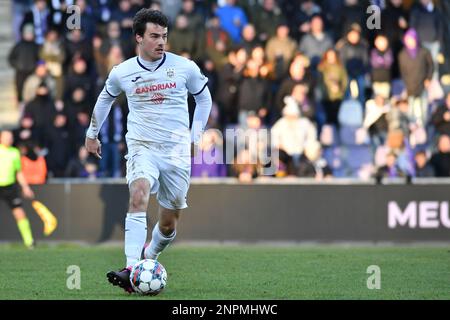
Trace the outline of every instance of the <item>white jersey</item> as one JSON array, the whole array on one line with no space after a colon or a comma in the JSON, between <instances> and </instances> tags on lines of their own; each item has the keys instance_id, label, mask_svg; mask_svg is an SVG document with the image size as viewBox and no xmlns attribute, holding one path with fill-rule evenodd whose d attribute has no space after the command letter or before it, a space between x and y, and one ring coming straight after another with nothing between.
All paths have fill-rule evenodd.
<instances>
[{"instance_id":1,"label":"white jersey","mask_svg":"<svg viewBox=\"0 0 450 320\"><path fill-rule=\"evenodd\" d=\"M166 52L158 65L152 70L146 67L144 62L138 56L131 58L116 66L112 69L106 82L101 96L105 92L112 98L117 97L121 92L125 92L128 101L129 111L127 122L127 138L158 143L190 143L189 118L187 99L188 92L194 95L200 94L206 87L208 80L193 61L169 52ZM94 118L87 135L96 136L104 118L97 122Z\"/></svg>"}]
</instances>

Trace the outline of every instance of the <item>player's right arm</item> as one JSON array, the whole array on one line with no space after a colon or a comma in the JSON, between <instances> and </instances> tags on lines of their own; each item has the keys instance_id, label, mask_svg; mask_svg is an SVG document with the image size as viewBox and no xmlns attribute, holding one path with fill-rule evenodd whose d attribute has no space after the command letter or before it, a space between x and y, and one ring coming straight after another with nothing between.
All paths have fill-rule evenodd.
<instances>
[{"instance_id":1,"label":"player's right arm","mask_svg":"<svg viewBox=\"0 0 450 320\"><path fill-rule=\"evenodd\" d=\"M88 152L93 153L96 157L101 159L101 144L98 139L98 135L101 128L111 109L112 104L116 98L122 91L118 78L116 66L110 71L110 73L103 89L97 99L92 115L90 125L87 131L86 136L85 145Z\"/></svg>"}]
</instances>

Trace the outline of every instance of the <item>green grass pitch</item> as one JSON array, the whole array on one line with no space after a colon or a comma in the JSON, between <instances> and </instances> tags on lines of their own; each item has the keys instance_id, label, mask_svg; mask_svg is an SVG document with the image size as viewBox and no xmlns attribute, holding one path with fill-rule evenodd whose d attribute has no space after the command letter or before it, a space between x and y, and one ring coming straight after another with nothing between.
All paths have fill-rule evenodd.
<instances>
[{"instance_id":1,"label":"green grass pitch","mask_svg":"<svg viewBox=\"0 0 450 320\"><path fill-rule=\"evenodd\" d=\"M236 300L293 299L450 299L450 247L385 247L333 246L329 245L309 246L220 245L206 246L195 246L176 244L166 250L160 257L160 262L166 267L168 274L168 284L164 292L155 297L129 295L108 283L105 275L108 270L121 268L124 262L123 249L117 246L83 246L71 244L41 245L31 252L15 244L0 245L0 299L190 299L232 299ZM81 289L68 290L66 283L68 277L67 268L72 265L79 265ZM367 273L367 268L372 265L380 266L381 273L381 288L372 290L367 289L367 280L372 275Z\"/></svg>"}]
</instances>

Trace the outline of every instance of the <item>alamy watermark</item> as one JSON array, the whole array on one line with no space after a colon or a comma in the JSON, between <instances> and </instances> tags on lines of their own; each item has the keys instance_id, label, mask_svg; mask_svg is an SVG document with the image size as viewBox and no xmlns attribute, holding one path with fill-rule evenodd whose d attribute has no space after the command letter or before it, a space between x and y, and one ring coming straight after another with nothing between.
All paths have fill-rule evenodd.
<instances>
[{"instance_id":1,"label":"alamy watermark","mask_svg":"<svg viewBox=\"0 0 450 320\"><path fill-rule=\"evenodd\" d=\"M68 30L82 29L81 28L81 10L79 6L75 5L67 6L66 13L69 14L69 15L66 21L66 26Z\"/></svg>"},{"instance_id":2,"label":"alamy watermark","mask_svg":"<svg viewBox=\"0 0 450 320\"><path fill-rule=\"evenodd\" d=\"M69 15L66 21L66 26L68 30L81 29L81 8L77 5L71 5L67 7L66 12ZM366 13L370 15L366 22L367 29L372 30L377 29L377 30L381 29L381 8L376 5L371 5L367 7Z\"/></svg>"},{"instance_id":3,"label":"alamy watermark","mask_svg":"<svg viewBox=\"0 0 450 320\"><path fill-rule=\"evenodd\" d=\"M67 267L66 272L69 276L67 278L66 283L66 287L70 290L80 290L81 288L81 270L79 266L75 265L71 265Z\"/></svg>"},{"instance_id":4,"label":"alamy watermark","mask_svg":"<svg viewBox=\"0 0 450 320\"><path fill-rule=\"evenodd\" d=\"M230 165L257 166L260 175L271 176L276 174L279 161L279 151L274 142L270 129L264 128L238 128L226 128L223 134L219 129L209 129L202 133L197 144L197 148L192 156L192 164L197 165ZM186 136L182 131L173 131L171 137L174 146L165 152L170 155L175 162L179 156L186 153L186 141L184 140ZM195 132L201 132L201 122L194 122L191 129Z\"/></svg>"},{"instance_id":5,"label":"alamy watermark","mask_svg":"<svg viewBox=\"0 0 450 320\"><path fill-rule=\"evenodd\" d=\"M381 289L381 269L379 266L375 265L371 265L367 267L366 273L370 275L367 280L366 284L368 289L372 290L376 289L377 290Z\"/></svg>"},{"instance_id":6,"label":"alamy watermark","mask_svg":"<svg viewBox=\"0 0 450 320\"><path fill-rule=\"evenodd\" d=\"M370 15L366 21L366 25L367 29L372 30L378 29L377 30L381 29L381 8L376 5L372 5L367 8L366 13Z\"/></svg>"}]
</instances>

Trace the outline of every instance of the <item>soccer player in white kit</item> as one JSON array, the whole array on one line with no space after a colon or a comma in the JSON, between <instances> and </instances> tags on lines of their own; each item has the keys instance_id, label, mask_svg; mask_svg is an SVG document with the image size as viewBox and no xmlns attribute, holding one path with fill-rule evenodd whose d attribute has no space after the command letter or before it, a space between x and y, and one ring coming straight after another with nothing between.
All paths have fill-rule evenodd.
<instances>
[{"instance_id":1,"label":"soccer player in white kit","mask_svg":"<svg viewBox=\"0 0 450 320\"><path fill-rule=\"evenodd\" d=\"M129 207L125 222L125 245L126 265L123 270L107 272L107 278L113 285L117 285L129 292L133 292L129 278L131 267L142 258L157 259L159 255L175 238L177 223L181 210L187 207L186 198L190 180L191 150L199 141L208 119L212 103L211 96L207 86L208 80L193 61L165 51L168 32L168 19L161 12L143 8L135 16L133 22L133 31L139 50L139 55L121 63L112 69L95 105L85 142L87 150L101 158L101 144L97 137L100 129L108 114L115 99L122 92L126 92L129 108L126 139L128 149L126 177L130 192ZM156 193L159 204L159 221L153 227L151 243L146 246L147 230L147 221L146 214L150 193ZM189 130L189 118L187 100L188 92L193 94L196 102L192 130Z\"/></svg>"}]
</instances>

